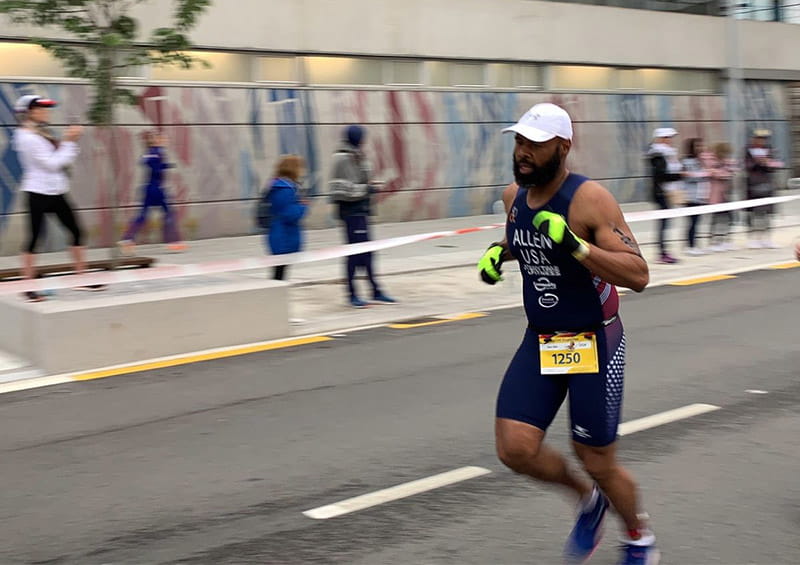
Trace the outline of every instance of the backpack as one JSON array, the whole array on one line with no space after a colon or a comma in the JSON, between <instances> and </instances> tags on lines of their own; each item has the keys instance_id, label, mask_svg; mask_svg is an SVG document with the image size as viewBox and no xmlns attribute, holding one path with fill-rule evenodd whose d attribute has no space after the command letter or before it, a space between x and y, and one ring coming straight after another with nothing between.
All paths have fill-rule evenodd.
<instances>
[{"instance_id":1,"label":"backpack","mask_svg":"<svg viewBox=\"0 0 800 565\"><path fill-rule=\"evenodd\" d=\"M269 197L271 189L266 187L262 192L260 197L256 205L255 216L256 223L259 228L265 231L270 229L272 218L272 209L271 201Z\"/></svg>"}]
</instances>

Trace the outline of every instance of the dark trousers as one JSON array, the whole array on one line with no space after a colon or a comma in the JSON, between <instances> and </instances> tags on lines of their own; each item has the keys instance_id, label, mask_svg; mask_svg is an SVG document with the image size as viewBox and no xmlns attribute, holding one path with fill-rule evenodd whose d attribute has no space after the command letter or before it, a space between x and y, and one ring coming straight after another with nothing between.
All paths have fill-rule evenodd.
<instances>
[{"instance_id":1,"label":"dark trousers","mask_svg":"<svg viewBox=\"0 0 800 565\"><path fill-rule=\"evenodd\" d=\"M30 229L30 235L29 240L24 250L30 253L34 253L37 242L44 227L44 218L46 214L54 214L72 235L72 246L80 246L82 242L82 234L71 206L65 195L45 195L28 191L28 198Z\"/></svg>"},{"instance_id":2,"label":"dark trousers","mask_svg":"<svg viewBox=\"0 0 800 565\"><path fill-rule=\"evenodd\" d=\"M698 225L700 221L701 215L694 215L688 217L688 223L687 240L689 247L696 247L697 231ZM700 206L700 203L689 203L685 206L690 207Z\"/></svg>"},{"instance_id":3,"label":"dark trousers","mask_svg":"<svg viewBox=\"0 0 800 565\"><path fill-rule=\"evenodd\" d=\"M368 252L346 257L346 267L347 281L349 294L351 299L356 297L356 293L354 285L354 279L358 268L361 267L365 270L368 278L373 290L373 297L381 294L379 287L374 275L372 253ZM368 217L365 215L355 215L353 216L347 216L343 218L345 224L347 241L348 244L364 242L369 241L369 232Z\"/></svg>"},{"instance_id":4,"label":"dark trousers","mask_svg":"<svg viewBox=\"0 0 800 565\"><path fill-rule=\"evenodd\" d=\"M664 218L660 220L658 236L658 243L661 255L663 256L668 254L666 243L666 235L670 219ZM670 208L669 204L664 193L659 196L657 196L655 200L660 209L664 210Z\"/></svg>"},{"instance_id":5,"label":"dark trousers","mask_svg":"<svg viewBox=\"0 0 800 565\"><path fill-rule=\"evenodd\" d=\"M284 280L286 275L287 269L287 265L278 265L274 267L274 271L273 280Z\"/></svg>"},{"instance_id":6,"label":"dark trousers","mask_svg":"<svg viewBox=\"0 0 800 565\"><path fill-rule=\"evenodd\" d=\"M728 238L732 221L732 211L726 211L724 212L717 212L712 215L711 224L711 229L712 239L716 244L724 241Z\"/></svg>"}]
</instances>

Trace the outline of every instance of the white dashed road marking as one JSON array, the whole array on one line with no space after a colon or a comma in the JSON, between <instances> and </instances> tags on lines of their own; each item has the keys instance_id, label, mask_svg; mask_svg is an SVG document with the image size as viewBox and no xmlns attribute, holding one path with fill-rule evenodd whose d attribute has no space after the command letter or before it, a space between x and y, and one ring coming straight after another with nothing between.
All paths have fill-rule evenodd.
<instances>
[{"instance_id":1,"label":"white dashed road marking","mask_svg":"<svg viewBox=\"0 0 800 565\"><path fill-rule=\"evenodd\" d=\"M490 470L481 467L469 466L387 488L302 512L307 517L320 520L332 518L411 496L488 474ZM619 435L623 436L721 409L717 406L708 404L692 404L686 406L623 423L619 428Z\"/></svg>"}]
</instances>

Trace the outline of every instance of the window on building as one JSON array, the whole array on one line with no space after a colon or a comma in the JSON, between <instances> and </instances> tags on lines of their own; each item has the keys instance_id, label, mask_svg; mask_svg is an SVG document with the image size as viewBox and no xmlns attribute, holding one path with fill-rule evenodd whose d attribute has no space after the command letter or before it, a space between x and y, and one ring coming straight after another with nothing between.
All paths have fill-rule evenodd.
<instances>
[{"instance_id":1,"label":"window on building","mask_svg":"<svg viewBox=\"0 0 800 565\"><path fill-rule=\"evenodd\" d=\"M515 79L514 86L519 87L540 87L542 84L542 75L540 67L533 65L515 65Z\"/></svg>"},{"instance_id":2,"label":"window on building","mask_svg":"<svg viewBox=\"0 0 800 565\"><path fill-rule=\"evenodd\" d=\"M325 85L383 85L383 62L379 59L372 59L349 57L310 56L304 58L306 77L308 84Z\"/></svg>"},{"instance_id":3,"label":"window on building","mask_svg":"<svg viewBox=\"0 0 800 565\"><path fill-rule=\"evenodd\" d=\"M38 45L28 43L6 42L0 42L0 76L15 77L64 77L68 76L61 62Z\"/></svg>"},{"instance_id":4,"label":"window on building","mask_svg":"<svg viewBox=\"0 0 800 565\"><path fill-rule=\"evenodd\" d=\"M207 62L211 66L207 68L201 64L195 64L191 69L184 69L177 66L153 67L151 71L152 80L227 82L248 82L252 80L252 56L245 54L218 52L194 51L189 54Z\"/></svg>"},{"instance_id":5,"label":"window on building","mask_svg":"<svg viewBox=\"0 0 800 565\"><path fill-rule=\"evenodd\" d=\"M781 6L781 20L788 23L800 23L800 1L796 0L783 0Z\"/></svg>"},{"instance_id":6,"label":"window on building","mask_svg":"<svg viewBox=\"0 0 800 565\"><path fill-rule=\"evenodd\" d=\"M706 91L711 92L716 90L716 72L672 69L639 69L639 73L642 78L643 89L649 91L665 91L688 92Z\"/></svg>"},{"instance_id":7,"label":"window on building","mask_svg":"<svg viewBox=\"0 0 800 565\"><path fill-rule=\"evenodd\" d=\"M551 67L551 85L554 89L573 90L611 90L617 88L616 73L616 69L611 67L591 66L586 66L556 65Z\"/></svg>"},{"instance_id":8,"label":"window on building","mask_svg":"<svg viewBox=\"0 0 800 565\"><path fill-rule=\"evenodd\" d=\"M384 61L385 84L392 85L420 85L423 83L422 76L422 63L419 61L393 60Z\"/></svg>"},{"instance_id":9,"label":"window on building","mask_svg":"<svg viewBox=\"0 0 800 565\"><path fill-rule=\"evenodd\" d=\"M487 86L487 65L483 63L471 62L428 61L428 73L429 83L433 86L460 86L464 87L469 86Z\"/></svg>"},{"instance_id":10,"label":"window on building","mask_svg":"<svg viewBox=\"0 0 800 565\"><path fill-rule=\"evenodd\" d=\"M256 65L255 77L257 81L292 83L300 82L298 67L298 59L293 56L263 56L258 58Z\"/></svg>"},{"instance_id":11,"label":"window on building","mask_svg":"<svg viewBox=\"0 0 800 565\"><path fill-rule=\"evenodd\" d=\"M487 70L489 77L488 84L499 87L506 88L538 88L542 85L540 68L536 65L511 63L492 63L487 66Z\"/></svg>"},{"instance_id":12,"label":"window on building","mask_svg":"<svg viewBox=\"0 0 800 565\"><path fill-rule=\"evenodd\" d=\"M514 68L513 64L497 63L492 63L487 66L487 72L489 77L488 81L490 85L503 88L514 88Z\"/></svg>"},{"instance_id":13,"label":"window on building","mask_svg":"<svg viewBox=\"0 0 800 565\"><path fill-rule=\"evenodd\" d=\"M606 6L613 7L677 12L700 15L718 15L720 0L550 0L561 2Z\"/></svg>"}]
</instances>

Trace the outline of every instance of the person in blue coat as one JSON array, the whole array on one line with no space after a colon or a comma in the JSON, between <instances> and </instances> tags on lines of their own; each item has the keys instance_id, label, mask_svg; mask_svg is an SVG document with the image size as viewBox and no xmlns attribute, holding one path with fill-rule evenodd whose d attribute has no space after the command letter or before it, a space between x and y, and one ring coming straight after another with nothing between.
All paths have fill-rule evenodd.
<instances>
[{"instance_id":1,"label":"person in blue coat","mask_svg":"<svg viewBox=\"0 0 800 565\"><path fill-rule=\"evenodd\" d=\"M268 200L270 207L270 223L267 235L267 243L272 254L276 255L294 253L300 251L302 247L302 228L301 221L308 209L307 202L301 196L299 190L299 180L304 176L305 164L303 158L297 155L287 155L280 158L276 168L275 175L265 196ZM277 265L274 271L274 280L285 280L287 265Z\"/></svg>"}]
</instances>

